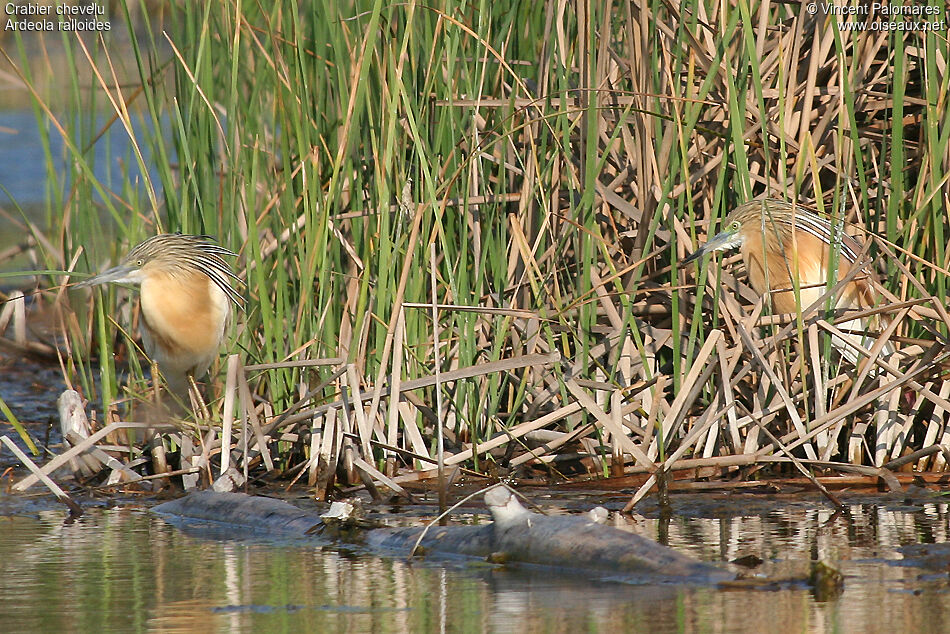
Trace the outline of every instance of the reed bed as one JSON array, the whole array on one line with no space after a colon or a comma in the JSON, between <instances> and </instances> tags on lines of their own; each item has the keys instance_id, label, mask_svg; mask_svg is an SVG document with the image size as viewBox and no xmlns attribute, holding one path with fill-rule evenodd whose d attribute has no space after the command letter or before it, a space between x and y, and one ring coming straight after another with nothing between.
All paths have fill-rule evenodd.
<instances>
[{"instance_id":1,"label":"reed bed","mask_svg":"<svg viewBox=\"0 0 950 634\"><path fill-rule=\"evenodd\" d=\"M770 475L854 473L891 482L891 469L945 472L950 456L946 229L950 210L946 31L856 31L838 24L881 21L882 17L810 15L795 4L688 1L682 3L500 2L486 3L278 2L162 5L163 30L147 26L129 58L115 58L107 41L87 38L65 41L74 78L63 115L33 91L37 117L68 140L65 170L50 164L50 208L57 225L36 251L37 268L92 272L156 231L208 232L239 253L250 308L238 317L211 391L210 411L147 443L131 435L120 460L142 478L161 455L191 485L229 473L310 487L323 499L336 487L363 486L401 491L434 475L440 458L449 476L562 480L644 473L631 504L687 467L689 477L745 481ZM771 314L768 300L754 293L736 256L698 267L679 264L736 204L764 194L796 201L844 223L866 246L888 325L854 368L831 348L835 324L854 317L820 303L792 316ZM135 341L135 294L111 290L96 298L60 290L40 294L59 311L61 361L67 381L98 407L99 426L134 419L150 392ZM122 183L99 183L92 168L101 160L139 165ZM133 148L126 157L96 155L97 138L129 134ZM899 352L884 359L880 352L889 340ZM62 276L46 275L37 284L62 284Z\"/></svg>"}]
</instances>

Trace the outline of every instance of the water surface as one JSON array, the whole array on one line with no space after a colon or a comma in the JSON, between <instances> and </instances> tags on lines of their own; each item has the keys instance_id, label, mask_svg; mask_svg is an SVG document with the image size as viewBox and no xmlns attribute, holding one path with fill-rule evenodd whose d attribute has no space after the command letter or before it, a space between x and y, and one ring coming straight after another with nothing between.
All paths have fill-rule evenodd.
<instances>
[{"instance_id":1,"label":"water surface","mask_svg":"<svg viewBox=\"0 0 950 634\"><path fill-rule=\"evenodd\" d=\"M601 578L546 570L516 571L474 562L408 562L347 548L320 548L304 542L181 531L140 507L90 508L76 523L64 524L65 512L47 503L31 508L20 498L0 497L0 566L0 631L125 632L145 631L324 632L767 632L940 632L950 613L950 580L944 559L907 561L897 548L910 543L946 542L949 509L943 501L888 499L852 503L848 517L837 519L819 502L746 505L753 514L719 518L674 516L669 522L643 518L632 530L656 538L665 537L673 547L728 568L730 560L749 554L765 560L753 573L775 581L753 587L614 583ZM843 593L819 598L803 580L815 557L831 563L845 575ZM680 497L681 509L692 502Z\"/></svg>"}]
</instances>

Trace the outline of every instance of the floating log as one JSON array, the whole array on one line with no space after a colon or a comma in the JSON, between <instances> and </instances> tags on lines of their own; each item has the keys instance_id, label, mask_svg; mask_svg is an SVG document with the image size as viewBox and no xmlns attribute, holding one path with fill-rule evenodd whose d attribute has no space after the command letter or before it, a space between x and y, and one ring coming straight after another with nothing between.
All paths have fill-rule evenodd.
<instances>
[{"instance_id":1,"label":"floating log","mask_svg":"<svg viewBox=\"0 0 950 634\"><path fill-rule=\"evenodd\" d=\"M485 498L495 522L477 526L454 526L395 528L374 528L360 532L358 540L371 550L407 556L419 546L428 555L477 557L503 563L535 565L609 573L618 577L645 576L655 579L709 583L732 579L733 575L714 566L697 560L645 538L591 521L585 516L546 516L527 511L506 488L499 486L488 490ZM275 499L240 494L199 491L177 500L154 507L153 511L162 515L193 519L263 532L269 535L304 536L323 524L320 516Z\"/></svg>"},{"instance_id":2,"label":"floating log","mask_svg":"<svg viewBox=\"0 0 950 634\"><path fill-rule=\"evenodd\" d=\"M494 517L494 548L513 560L555 566L572 566L576 563L585 568L631 573L655 574L673 577L699 577L711 580L730 578L728 574L712 565L702 562L646 538L611 527L598 524L583 516L544 516L532 513L522 507L511 493L503 487L495 487L487 492L485 497Z\"/></svg>"},{"instance_id":3,"label":"floating log","mask_svg":"<svg viewBox=\"0 0 950 634\"><path fill-rule=\"evenodd\" d=\"M318 514L309 512L277 499L229 492L204 491L195 491L184 497L152 507L152 511L162 515L222 524L242 529L248 532L258 532L267 534L304 536L315 527L322 526L322 521Z\"/></svg>"}]
</instances>

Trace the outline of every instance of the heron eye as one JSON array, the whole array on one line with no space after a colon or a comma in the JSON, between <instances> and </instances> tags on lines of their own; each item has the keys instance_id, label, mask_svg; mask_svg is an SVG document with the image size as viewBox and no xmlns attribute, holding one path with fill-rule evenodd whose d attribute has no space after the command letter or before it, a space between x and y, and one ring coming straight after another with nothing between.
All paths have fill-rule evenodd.
<instances>
[{"instance_id":1,"label":"heron eye","mask_svg":"<svg viewBox=\"0 0 950 634\"><path fill-rule=\"evenodd\" d=\"M730 228L735 231L736 231L740 228L740 224L738 220L731 222Z\"/></svg>"},{"instance_id":2,"label":"heron eye","mask_svg":"<svg viewBox=\"0 0 950 634\"><path fill-rule=\"evenodd\" d=\"M136 266L140 267L144 265L144 259L141 259L141 258L135 261Z\"/></svg>"}]
</instances>

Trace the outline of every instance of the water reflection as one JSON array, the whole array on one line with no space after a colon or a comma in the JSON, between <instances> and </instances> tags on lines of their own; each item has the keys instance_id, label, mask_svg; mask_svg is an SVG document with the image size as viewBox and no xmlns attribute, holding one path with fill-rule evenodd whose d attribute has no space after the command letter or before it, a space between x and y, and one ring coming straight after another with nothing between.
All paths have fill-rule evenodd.
<instances>
[{"instance_id":1,"label":"water reflection","mask_svg":"<svg viewBox=\"0 0 950 634\"><path fill-rule=\"evenodd\" d=\"M830 509L789 506L743 517L711 518L674 517L667 526L671 546L719 563L753 553L765 561L756 571L780 582L765 589L667 585L628 585L574 575L504 570L476 564L442 564L375 557L353 550L321 549L299 542L204 538L183 532L140 509L92 509L73 525L64 525L60 509L0 517L0 631L224 631L417 632L440 631L539 632L609 631L690 632L749 631L794 632L834 631L853 632L931 631L946 620L950 606L950 580L945 569L892 564L903 557L896 549L904 544L947 540L948 505L930 502L900 509L877 504L851 506L849 517L830 523ZM845 576L844 593L827 601L817 601L802 580L816 555L838 567ZM658 520L647 520L632 528L655 539L660 527Z\"/></svg>"}]
</instances>

